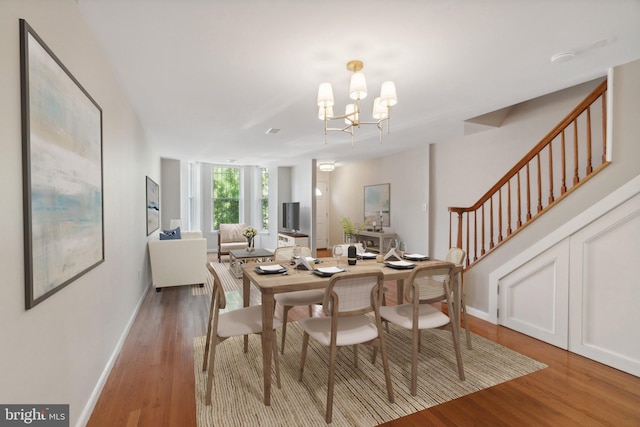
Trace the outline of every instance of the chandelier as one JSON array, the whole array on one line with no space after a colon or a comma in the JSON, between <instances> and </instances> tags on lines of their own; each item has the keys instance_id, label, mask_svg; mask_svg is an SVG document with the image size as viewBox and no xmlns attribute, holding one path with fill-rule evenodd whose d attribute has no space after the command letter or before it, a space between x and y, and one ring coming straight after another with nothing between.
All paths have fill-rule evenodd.
<instances>
[{"instance_id":1,"label":"chandelier","mask_svg":"<svg viewBox=\"0 0 640 427\"><path fill-rule=\"evenodd\" d=\"M365 76L361 71L363 67L363 61L354 60L347 62L347 69L353 73L351 77L349 95L354 102L346 106L344 115L333 116L334 97L331 83L327 82L321 83L318 90L317 104L319 108L318 118L324 121L325 135L325 145L327 141L328 131L341 131L350 134L353 147L354 141L354 129L364 125L374 124L379 129L380 143L382 143L383 128L386 121L386 129L389 134L389 119L391 106L397 103L395 83L391 81L382 82L380 96L374 99L373 106L373 118L377 121L360 121L361 110L359 102L367 97L367 90ZM344 120L346 127L329 127L329 120Z\"/></svg>"}]
</instances>

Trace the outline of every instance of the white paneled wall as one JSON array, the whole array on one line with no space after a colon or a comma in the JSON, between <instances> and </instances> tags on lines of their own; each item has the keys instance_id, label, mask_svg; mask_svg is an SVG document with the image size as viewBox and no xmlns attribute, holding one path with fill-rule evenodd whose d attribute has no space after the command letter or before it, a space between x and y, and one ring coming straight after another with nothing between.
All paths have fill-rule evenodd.
<instances>
[{"instance_id":1,"label":"white paneled wall","mask_svg":"<svg viewBox=\"0 0 640 427\"><path fill-rule=\"evenodd\" d=\"M564 240L505 276L499 282L499 296L500 324L562 348L567 349L568 333L568 318L567 314L568 300L568 270L569 242Z\"/></svg>"},{"instance_id":2,"label":"white paneled wall","mask_svg":"<svg viewBox=\"0 0 640 427\"><path fill-rule=\"evenodd\" d=\"M635 375L640 376L640 341L636 326L640 324L640 310L638 306L640 302L640 194L583 229L571 237L569 291L571 295L569 309L569 350Z\"/></svg>"},{"instance_id":3,"label":"white paneled wall","mask_svg":"<svg viewBox=\"0 0 640 427\"><path fill-rule=\"evenodd\" d=\"M640 186L637 178L630 187L633 194L629 197L611 198L609 208L595 207L596 213L586 213L590 220L552 245L542 249L531 256L523 256L508 264L493 276L496 286L496 297L499 314L498 323L544 341L632 374L640 376L640 341L636 337L635 328L640 322L640 261Z\"/></svg>"}]
</instances>

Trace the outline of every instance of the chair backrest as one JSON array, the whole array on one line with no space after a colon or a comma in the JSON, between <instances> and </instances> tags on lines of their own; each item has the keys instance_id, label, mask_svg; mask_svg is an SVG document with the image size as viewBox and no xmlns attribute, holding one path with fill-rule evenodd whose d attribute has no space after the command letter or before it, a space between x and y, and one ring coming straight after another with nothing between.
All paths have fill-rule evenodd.
<instances>
[{"instance_id":1,"label":"chair backrest","mask_svg":"<svg viewBox=\"0 0 640 427\"><path fill-rule=\"evenodd\" d=\"M242 231L246 228L246 224L242 223L238 224L219 224L218 237L219 243L224 243L243 242L247 239L242 235Z\"/></svg>"},{"instance_id":2,"label":"chair backrest","mask_svg":"<svg viewBox=\"0 0 640 427\"><path fill-rule=\"evenodd\" d=\"M295 246L287 246L283 247L278 247L274 252L274 260L278 261L279 260L291 260L293 257L293 250ZM310 248L301 246L301 257L311 257L311 252Z\"/></svg>"},{"instance_id":3,"label":"chair backrest","mask_svg":"<svg viewBox=\"0 0 640 427\"><path fill-rule=\"evenodd\" d=\"M458 265L462 265L463 262L466 254L464 250L460 248L459 248L454 247L450 248L446 256L445 261L454 263L454 264Z\"/></svg>"},{"instance_id":4,"label":"chair backrest","mask_svg":"<svg viewBox=\"0 0 640 427\"><path fill-rule=\"evenodd\" d=\"M359 315L364 314L375 310L376 312L382 298L383 273L379 271L373 270L356 273L340 273L333 276L325 292L323 303L323 309L326 315L334 317L338 316Z\"/></svg>"},{"instance_id":5,"label":"chair backrest","mask_svg":"<svg viewBox=\"0 0 640 427\"><path fill-rule=\"evenodd\" d=\"M226 300L224 290L222 287L221 281L216 271L211 262L207 262L206 266L209 273L207 276L207 284L212 287L211 309L213 310L215 306L214 305L217 299L217 308L225 309L226 305Z\"/></svg>"},{"instance_id":6,"label":"chair backrest","mask_svg":"<svg viewBox=\"0 0 640 427\"><path fill-rule=\"evenodd\" d=\"M445 259L446 262L450 262L458 266L461 266L464 260L466 254L464 250L459 248L451 247L448 252ZM431 283L441 283L445 281L445 277L440 275L432 275L431 278Z\"/></svg>"},{"instance_id":7,"label":"chair backrest","mask_svg":"<svg viewBox=\"0 0 640 427\"><path fill-rule=\"evenodd\" d=\"M451 284L454 274L458 269L453 263L447 262L441 262L436 264L418 266L414 269L409 277L405 282L405 288L404 292L407 301L418 304L425 301L430 302L436 297L440 297L449 299L451 295ZM434 284L436 285L435 289L439 292L434 293Z\"/></svg>"}]
</instances>

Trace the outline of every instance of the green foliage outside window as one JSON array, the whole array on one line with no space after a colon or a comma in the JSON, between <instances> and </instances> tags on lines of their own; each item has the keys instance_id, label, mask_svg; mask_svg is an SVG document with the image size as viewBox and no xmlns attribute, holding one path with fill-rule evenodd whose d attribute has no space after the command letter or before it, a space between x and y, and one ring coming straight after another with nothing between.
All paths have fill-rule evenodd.
<instances>
[{"instance_id":1,"label":"green foliage outside window","mask_svg":"<svg viewBox=\"0 0 640 427\"><path fill-rule=\"evenodd\" d=\"M213 229L218 230L220 224L232 224L239 223L240 195L240 171L238 168L212 167L213 193L212 197L213 209Z\"/></svg>"}]
</instances>

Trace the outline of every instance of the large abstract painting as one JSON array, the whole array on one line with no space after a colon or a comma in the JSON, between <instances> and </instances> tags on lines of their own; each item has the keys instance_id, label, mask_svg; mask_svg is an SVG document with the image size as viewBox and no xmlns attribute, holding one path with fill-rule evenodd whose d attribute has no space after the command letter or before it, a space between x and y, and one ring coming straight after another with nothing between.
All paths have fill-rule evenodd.
<instances>
[{"instance_id":1,"label":"large abstract painting","mask_svg":"<svg viewBox=\"0 0 640 427\"><path fill-rule=\"evenodd\" d=\"M383 226L388 227L390 226L390 183L385 184L364 186L364 208L365 222L372 225L375 221L377 227Z\"/></svg>"},{"instance_id":2,"label":"large abstract painting","mask_svg":"<svg viewBox=\"0 0 640 427\"><path fill-rule=\"evenodd\" d=\"M146 201L147 223L147 236L159 228L160 217L159 212L159 185L150 178L146 177Z\"/></svg>"},{"instance_id":3,"label":"large abstract painting","mask_svg":"<svg viewBox=\"0 0 640 427\"><path fill-rule=\"evenodd\" d=\"M89 271L104 261L102 138L102 111L100 107L28 24L25 20L20 20L24 206L25 293L27 310L33 307Z\"/></svg>"}]
</instances>

